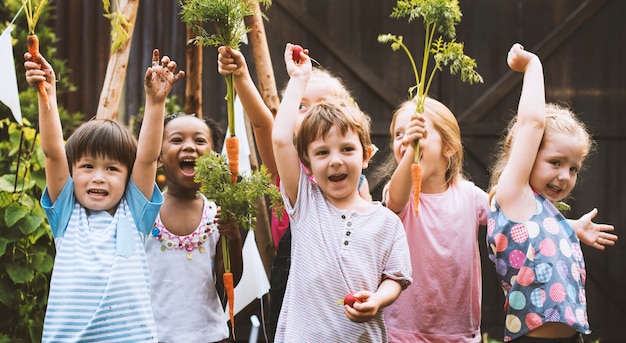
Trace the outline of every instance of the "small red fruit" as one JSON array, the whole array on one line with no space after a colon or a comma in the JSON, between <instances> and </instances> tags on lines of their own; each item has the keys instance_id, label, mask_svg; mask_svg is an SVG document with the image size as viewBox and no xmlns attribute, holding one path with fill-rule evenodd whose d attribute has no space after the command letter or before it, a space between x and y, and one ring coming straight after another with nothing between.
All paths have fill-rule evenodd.
<instances>
[{"instance_id":1,"label":"small red fruit","mask_svg":"<svg viewBox=\"0 0 626 343\"><path fill-rule=\"evenodd\" d=\"M353 293L350 293L346 295L344 299L344 304L347 305L351 307L353 307L354 303L356 302L361 303L361 301L359 298L355 297Z\"/></svg>"},{"instance_id":2,"label":"small red fruit","mask_svg":"<svg viewBox=\"0 0 626 343\"><path fill-rule=\"evenodd\" d=\"M292 57L294 61L294 62L299 63L301 59L301 54L303 51L306 55L307 53L307 51L302 48L302 46L296 44L296 45L293 46L292 51Z\"/></svg>"}]
</instances>

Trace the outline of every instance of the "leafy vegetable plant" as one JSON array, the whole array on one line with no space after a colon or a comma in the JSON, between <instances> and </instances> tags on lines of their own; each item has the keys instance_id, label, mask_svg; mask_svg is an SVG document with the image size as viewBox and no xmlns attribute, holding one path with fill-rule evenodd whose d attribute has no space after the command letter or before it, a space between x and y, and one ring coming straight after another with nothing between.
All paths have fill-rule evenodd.
<instances>
[{"instance_id":1,"label":"leafy vegetable plant","mask_svg":"<svg viewBox=\"0 0 626 343\"><path fill-rule=\"evenodd\" d=\"M415 76L416 84L409 88L409 93L416 103L416 114L423 114L425 101L436 71L442 71L444 66L449 66L450 73L454 75L460 72L462 81L472 84L476 82L482 83L484 79L475 71L476 61L464 54L464 44L455 40L456 32L455 27L460 22L462 14L457 0L398 0L389 17L398 18L408 17L409 23L418 18L422 18L425 31L424 47L421 66L419 71L412 54L403 41L403 37L391 34L380 34L377 39L381 43L390 43L393 50L403 49L409 58ZM415 212L417 213L421 183L421 168L419 164L420 155L419 150L419 142L415 142L414 148L415 152L414 161L411 170L413 185L413 193L415 204ZM436 64L429 70L428 66L431 54ZM444 40L443 35L447 37L449 41Z\"/></svg>"},{"instance_id":2,"label":"leafy vegetable plant","mask_svg":"<svg viewBox=\"0 0 626 343\"><path fill-rule=\"evenodd\" d=\"M235 183L230 182L231 175L228 164L224 156L216 153L209 152L197 159L195 169L195 181L201 184L200 192L220 206L221 210L220 221L230 222L234 221L248 230L253 229L258 211L254 204L261 196L267 196L276 212L282 214L282 199L277 187L273 184L265 166L261 165L260 169L245 176ZM224 287L228 298L231 327L234 335L234 287L230 270L230 256L226 236L221 239L225 272L224 277Z\"/></svg>"},{"instance_id":3,"label":"leafy vegetable plant","mask_svg":"<svg viewBox=\"0 0 626 343\"><path fill-rule=\"evenodd\" d=\"M225 141L228 158L227 171L229 178L225 179L221 173L221 160L214 160L215 156L207 155L206 159L197 160L196 179L204 185L201 191L216 202L222 208L222 212L228 214L227 218L233 217L239 223L250 223L248 229L252 227L252 213L256 213L253 202L266 192L272 189L265 179L268 175L261 170L261 175L252 175L238 183L239 147L239 141L236 136L234 112L235 91L232 73L225 76L227 89L228 136ZM256 8L258 3L263 3L266 7L271 4L271 0L178 0L182 8L180 14L181 18L198 36L191 42L203 46L225 46L237 49L249 30L245 25L244 20L246 16L257 14ZM222 243L225 270L224 277L224 286L229 299L229 308L232 330L234 335L233 293L232 276L230 269L230 261L227 241L224 236ZM210 33L202 26L208 22L214 22L216 33Z\"/></svg>"}]
</instances>

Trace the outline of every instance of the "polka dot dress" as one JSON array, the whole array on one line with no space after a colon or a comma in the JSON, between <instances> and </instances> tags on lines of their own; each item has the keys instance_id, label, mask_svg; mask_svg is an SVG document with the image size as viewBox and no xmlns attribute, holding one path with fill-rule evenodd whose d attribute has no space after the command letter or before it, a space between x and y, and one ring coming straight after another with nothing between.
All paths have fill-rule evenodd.
<instances>
[{"instance_id":1,"label":"polka dot dress","mask_svg":"<svg viewBox=\"0 0 626 343\"><path fill-rule=\"evenodd\" d=\"M585 265L579 241L574 231L563 216L549 201L539 194L535 194L537 209L533 217L523 223L511 222L504 214L494 200L490 210L487 229L487 240L489 256L494 265L506 298L504 308L506 313L504 342L507 342L522 336L547 322L556 322L565 323L581 333L590 334L586 311L585 282L586 276Z\"/></svg>"}]
</instances>

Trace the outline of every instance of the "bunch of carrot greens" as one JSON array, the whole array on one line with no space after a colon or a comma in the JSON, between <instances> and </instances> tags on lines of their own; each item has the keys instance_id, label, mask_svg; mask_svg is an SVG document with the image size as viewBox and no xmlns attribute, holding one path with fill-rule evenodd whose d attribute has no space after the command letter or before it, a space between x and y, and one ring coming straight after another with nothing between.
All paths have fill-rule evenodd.
<instances>
[{"instance_id":1,"label":"bunch of carrot greens","mask_svg":"<svg viewBox=\"0 0 626 343\"><path fill-rule=\"evenodd\" d=\"M30 0L22 0L23 7L24 9L28 27L27 44L28 51L31 56L31 61L38 62L40 54L39 47L39 40L35 32L36 25L43 10L44 5L46 4L47 0L41 0L36 2L38 3L34 5L32 4L37 1ZM46 104L48 109L50 109L49 99L43 82L39 82L37 86L39 92L42 96Z\"/></svg>"},{"instance_id":2,"label":"bunch of carrot greens","mask_svg":"<svg viewBox=\"0 0 626 343\"><path fill-rule=\"evenodd\" d=\"M280 193L273 184L264 179L266 175L262 167L260 174L252 174L248 178L238 182L239 150L239 141L236 135L234 109L235 92L233 78L233 74L225 76L227 90L228 136L225 141L228 160L229 181L225 182L222 178L213 179L214 175L207 175L215 172L219 167L219 161L214 161L214 156L208 156L203 160L197 160L196 175L198 181L204 184L201 192L217 203L226 214L225 218L234 218L240 223L250 223L250 229L252 220L251 213L255 213L253 203L261 196L268 195L280 197ZM261 14L257 12L258 4L264 4L267 9L271 4L271 0L179 0L182 9L180 13L181 19L198 35L191 42L201 46L224 46L237 49L249 30L245 25L244 20L246 16ZM234 316L233 312L234 294L228 247L226 237L222 237L222 245L225 271L224 278L224 285L228 297L231 326L234 335ZM209 33L203 25L210 22L214 23L215 33Z\"/></svg>"},{"instance_id":3,"label":"bunch of carrot greens","mask_svg":"<svg viewBox=\"0 0 626 343\"><path fill-rule=\"evenodd\" d=\"M267 196L273 209L278 213L282 213L282 199L278 188L273 184L265 166L261 165L259 170L244 176L236 183L230 182L230 172L229 167L224 156L213 152L209 152L197 159L195 169L195 181L201 184L200 192L220 206L222 213L219 220L223 218L227 221L235 221L248 230L253 229L258 212L254 202L261 197ZM233 276L230 270L230 257L226 237L222 236L222 244L225 273L224 274L224 287L228 299L231 324L234 336L234 291Z\"/></svg>"},{"instance_id":4,"label":"bunch of carrot greens","mask_svg":"<svg viewBox=\"0 0 626 343\"><path fill-rule=\"evenodd\" d=\"M390 34L380 34L377 39L381 43L391 43L391 47L395 51L402 48L409 58L417 84L409 88L409 94L416 103L416 116L424 113L424 107L430 86L436 71L441 70L443 66L450 66L450 73L454 75L460 72L462 81L472 84L476 82L482 83L484 79L475 71L476 61L463 53L464 45L455 40L456 33L455 26L460 22L462 14L457 0L398 0L389 17L398 18L408 17L409 23L418 18L422 18L425 31L424 47L421 70L418 71L415 61L409 49L403 42L403 37ZM414 143L414 162L411 167L412 182L415 214L417 215L421 185L421 173L419 145L419 140ZM435 62L434 66L429 72L428 65L431 54ZM451 41L444 41L442 34L448 37Z\"/></svg>"}]
</instances>

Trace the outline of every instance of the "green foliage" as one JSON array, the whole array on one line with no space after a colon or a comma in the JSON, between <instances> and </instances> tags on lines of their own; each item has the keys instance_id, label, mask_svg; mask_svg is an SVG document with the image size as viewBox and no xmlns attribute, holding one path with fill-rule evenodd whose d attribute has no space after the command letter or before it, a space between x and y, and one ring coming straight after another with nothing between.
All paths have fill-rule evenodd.
<instances>
[{"instance_id":1,"label":"green foliage","mask_svg":"<svg viewBox=\"0 0 626 343\"><path fill-rule=\"evenodd\" d=\"M460 72L462 81L471 83L478 82L482 83L484 79L475 71L476 61L463 53L464 45L454 39L456 35L455 27L460 22L462 14L457 0L398 0L390 17L395 18L408 17L409 23L418 18L422 18L425 32L423 56L421 68L419 72L411 53L404 43L402 37L391 34L380 34L377 39L381 43L390 43L393 51L402 48L409 57L416 81L415 85L409 88L409 93L416 103L416 113L423 113L426 98L436 71L441 71L443 67L450 65L450 73L454 75ZM419 145L415 143L415 163L419 163ZM435 62L434 67L429 71L428 66L431 53ZM446 35L451 41L444 41L441 35L435 38L436 32Z\"/></svg>"},{"instance_id":2,"label":"green foliage","mask_svg":"<svg viewBox=\"0 0 626 343\"><path fill-rule=\"evenodd\" d=\"M392 50L403 49L410 59L417 84L409 88L409 94L415 97L418 104L418 112L423 113L424 102L436 71L441 71L444 66L449 66L451 75L457 75L460 71L462 81L472 84L476 82L482 83L483 79L475 70L477 65L475 60L464 54L464 44L455 40L456 33L455 27L460 21L462 16L457 0L398 0L392 12L391 17L396 18L408 17L409 22L422 17L425 30L425 43L421 71L417 68L411 53L403 42L403 37L390 34L382 34L378 36L378 41L382 43L391 43ZM431 53L435 62L434 66L431 70L427 80L429 58ZM442 35L446 35L451 41L444 41ZM435 38L436 31L442 34Z\"/></svg>"},{"instance_id":3,"label":"green foliage","mask_svg":"<svg viewBox=\"0 0 626 343\"><path fill-rule=\"evenodd\" d=\"M35 342L40 341L48 293L48 283L53 264L54 249L53 242L45 215L39 202L45 182L44 169L44 158L35 129L29 126L28 119L23 127L8 119L1 119L0 130L6 134L9 139L0 141L0 217L0 256L0 341L21 342Z\"/></svg>"},{"instance_id":4,"label":"green foliage","mask_svg":"<svg viewBox=\"0 0 626 343\"><path fill-rule=\"evenodd\" d=\"M129 22L127 17L120 11L119 1L116 0L116 6L117 10L111 14L110 10L111 4L109 0L102 0L105 12L104 17L110 20L111 24L111 39L112 37L111 51L112 53L117 51L121 49L122 47L130 38L129 32L133 25Z\"/></svg>"},{"instance_id":5,"label":"green foliage","mask_svg":"<svg viewBox=\"0 0 626 343\"><path fill-rule=\"evenodd\" d=\"M233 184L230 178L230 173L225 156L210 152L205 154L196 160L195 174L195 181L201 184L200 192L220 206L223 214L219 220L228 220L233 219L247 230L253 229L258 211L254 204L260 197L267 196L276 212L282 213L282 199L278 188L273 184L265 166L261 166L260 170L244 176L240 176L241 180Z\"/></svg>"},{"instance_id":6,"label":"green foliage","mask_svg":"<svg viewBox=\"0 0 626 343\"><path fill-rule=\"evenodd\" d=\"M21 0L24 7L24 11L27 21L28 30L30 34L35 34L36 25L40 17L45 5L48 0L42 0L38 1L32 0Z\"/></svg>"},{"instance_id":7,"label":"green foliage","mask_svg":"<svg viewBox=\"0 0 626 343\"><path fill-rule=\"evenodd\" d=\"M256 3L246 0L179 0L180 4L182 8L180 13L181 19L199 35L195 39L196 44L204 46L228 46L236 49L244 39L246 34L250 30L244 25L244 20L246 16L257 14L253 5ZM209 33L202 25L208 22L215 23L216 33ZM259 0L258 3L263 4L267 7L271 4L271 0Z\"/></svg>"}]
</instances>

